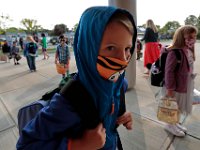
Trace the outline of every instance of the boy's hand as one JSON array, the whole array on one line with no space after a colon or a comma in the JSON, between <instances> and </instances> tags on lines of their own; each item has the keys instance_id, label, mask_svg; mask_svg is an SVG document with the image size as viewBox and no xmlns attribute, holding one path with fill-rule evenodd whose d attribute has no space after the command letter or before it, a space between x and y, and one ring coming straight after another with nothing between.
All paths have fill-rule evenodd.
<instances>
[{"instance_id":1,"label":"boy's hand","mask_svg":"<svg viewBox=\"0 0 200 150\"><path fill-rule=\"evenodd\" d=\"M55 60L55 64L57 64L57 60Z\"/></svg>"},{"instance_id":2,"label":"boy's hand","mask_svg":"<svg viewBox=\"0 0 200 150\"><path fill-rule=\"evenodd\" d=\"M125 112L123 115L118 118L116 123L119 125L122 124L129 130L133 129L132 128L133 121L132 118L131 112Z\"/></svg>"},{"instance_id":3,"label":"boy's hand","mask_svg":"<svg viewBox=\"0 0 200 150\"><path fill-rule=\"evenodd\" d=\"M86 130L81 139L73 140L72 139L71 146L71 150L95 150L99 149L103 147L106 141L106 133L105 128L104 128L102 123L100 123L95 129L87 130Z\"/></svg>"}]
</instances>

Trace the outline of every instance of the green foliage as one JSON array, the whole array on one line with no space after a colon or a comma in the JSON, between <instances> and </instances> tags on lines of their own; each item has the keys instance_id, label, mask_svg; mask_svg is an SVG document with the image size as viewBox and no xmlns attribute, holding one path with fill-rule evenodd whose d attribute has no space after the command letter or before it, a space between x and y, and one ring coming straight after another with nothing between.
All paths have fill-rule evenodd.
<instances>
[{"instance_id":1,"label":"green foliage","mask_svg":"<svg viewBox=\"0 0 200 150\"><path fill-rule=\"evenodd\" d=\"M13 33L18 33L18 29L14 27L12 27L7 29L6 28L6 32Z\"/></svg>"},{"instance_id":2,"label":"green foliage","mask_svg":"<svg viewBox=\"0 0 200 150\"><path fill-rule=\"evenodd\" d=\"M78 25L78 23L76 23L73 28L73 32L76 32Z\"/></svg>"},{"instance_id":3,"label":"green foliage","mask_svg":"<svg viewBox=\"0 0 200 150\"><path fill-rule=\"evenodd\" d=\"M188 16L184 22L185 22L185 25L191 25L196 26L198 22L198 18L196 16L192 15L191 15L189 16Z\"/></svg>"},{"instance_id":4,"label":"green foliage","mask_svg":"<svg viewBox=\"0 0 200 150\"><path fill-rule=\"evenodd\" d=\"M8 16L4 16L3 13L0 17L0 34L5 34L6 33L6 29L7 25L6 24L11 21L13 20L7 15Z\"/></svg>"},{"instance_id":5,"label":"green foliage","mask_svg":"<svg viewBox=\"0 0 200 150\"><path fill-rule=\"evenodd\" d=\"M197 37L199 40L200 36L200 14L199 17L193 16L195 15L191 15L187 17L185 21L186 26L187 25L191 25L196 26L199 32L198 31Z\"/></svg>"},{"instance_id":6,"label":"green foliage","mask_svg":"<svg viewBox=\"0 0 200 150\"><path fill-rule=\"evenodd\" d=\"M37 25L37 20L32 19L28 19L26 18L21 20L21 24L25 27L26 31L26 32L31 34L35 32L37 32L42 29L41 25Z\"/></svg>"},{"instance_id":7,"label":"green foliage","mask_svg":"<svg viewBox=\"0 0 200 150\"><path fill-rule=\"evenodd\" d=\"M175 21L170 21L166 23L163 27L159 29L159 32L161 36L164 35L166 36L164 37L172 38L175 32L181 25L180 26L179 22Z\"/></svg>"},{"instance_id":8,"label":"green foliage","mask_svg":"<svg viewBox=\"0 0 200 150\"><path fill-rule=\"evenodd\" d=\"M53 31L55 36L58 36L65 33L66 31L70 31L69 30L65 24L57 24L56 26L55 24Z\"/></svg>"},{"instance_id":9,"label":"green foliage","mask_svg":"<svg viewBox=\"0 0 200 150\"><path fill-rule=\"evenodd\" d=\"M1 35L5 35L5 30L0 28L0 33Z\"/></svg>"}]
</instances>

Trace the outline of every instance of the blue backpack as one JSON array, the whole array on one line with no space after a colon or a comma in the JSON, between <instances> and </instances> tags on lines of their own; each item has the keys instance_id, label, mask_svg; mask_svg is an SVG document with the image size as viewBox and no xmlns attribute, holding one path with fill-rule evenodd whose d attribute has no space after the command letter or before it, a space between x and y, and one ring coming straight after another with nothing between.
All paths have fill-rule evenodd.
<instances>
[{"instance_id":1,"label":"blue backpack","mask_svg":"<svg viewBox=\"0 0 200 150\"><path fill-rule=\"evenodd\" d=\"M84 128L83 131L86 129L92 129L96 127L102 121L100 120L98 112L90 94L88 92L86 88L77 80L75 80L77 74L76 73L72 73L69 77L65 77L60 83L58 87L53 90L48 92L43 95L41 99L36 101L21 108L18 113L18 121L19 135L23 134L22 133L23 128L36 116L39 111L50 104L51 99L55 93L60 93L65 97L67 97L67 100L71 100L70 102L73 107L82 119ZM121 89L120 98L120 105L119 112L118 116L120 116L126 111L125 100L125 95L124 91L126 82ZM78 137L82 136L83 132L78 133L80 134L75 135L71 135L69 136L76 138L78 135ZM120 139L118 142L119 146L121 144Z\"/></svg>"}]
</instances>

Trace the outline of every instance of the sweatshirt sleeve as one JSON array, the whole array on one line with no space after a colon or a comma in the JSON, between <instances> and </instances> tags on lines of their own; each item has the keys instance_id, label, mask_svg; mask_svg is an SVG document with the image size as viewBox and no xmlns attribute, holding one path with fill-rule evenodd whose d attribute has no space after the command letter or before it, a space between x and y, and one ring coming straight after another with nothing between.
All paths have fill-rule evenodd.
<instances>
[{"instance_id":1,"label":"sweatshirt sleeve","mask_svg":"<svg viewBox=\"0 0 200 150\"><path fill-rule=\"evenodd\" d=\"M176 55L175 54L173 51L170 51L168 54L166 61L165 70L165 83L166 89L171 90L175 90L176 88L176 81L175 76L176 78L175 70L177 63Z\"/></svg>"},{"instance_id":2,"label":"sweatshirt sleeve","mask_svg":"<svg viewBox=\"0 0 200 150\"><path fill-rule=\"evenodd\" d=\"M149 32L149 28L146 28L143 38L142 37L141 41L145 41L147 39Z\"/></svg>"},{"instance_id":3,"label":"sweatshirt sleeve","mask_svg":"<svg viewBox=\"0 0 200 150\"><path fill-rule=\"evenodd\" d=\"M72 131L80 128L80 119L78 115L74 112L72 107L70 106L68 101L63 98L60 94L55 94L51 101L50 105L44 108L38 113L36 117L29 122L24 128L22 131L22 134L19 139L16 146L18 150L36 150L34 149L41 150L66 150L68 141L67 136L69 132L73 133Z\"/></svg>"}]
</instances>

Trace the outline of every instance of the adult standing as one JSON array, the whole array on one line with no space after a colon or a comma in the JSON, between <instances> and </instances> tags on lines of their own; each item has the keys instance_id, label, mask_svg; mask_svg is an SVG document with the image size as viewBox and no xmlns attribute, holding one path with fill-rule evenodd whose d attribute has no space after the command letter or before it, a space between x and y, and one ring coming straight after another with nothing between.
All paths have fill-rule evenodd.
<instances>
[{"instance_id":1,"label":"adult standing","mask_svg":"<svg viewBox=\"0 0 200 150\"><path fill-rule=\"evenodd\" d=\"M149 71L152 63L153 63L157 60L160 55L160 52L158 40L158 32L157 28L154 23L153 20L149 19L150 20L147 20L146 26L146 30L144 36L141 40L141 41L145 41L144 58L144 66L146 70L144 73L147 74L149 74Z\"/></svg>"},{"instance_id":2,"label":"adult standing","mask_svg":"<svg viewBox=\"0 0 200 150\"><path fill-rule=\"evenodd\" d=\"M24 53L27 58L27 61L29 68L31 72L36 71L36 65L35 60L37 55L37 51L38 47L32 36L27 36L27 44L26 42Z\"/></svg>"},{"instance_id":3,"label":"adult standing","mask_svg":"<svg viewBox=\"0 0 200 150\"><path fill-rule=\"evenodd\" d=\"M43 60L50 58L49 57L48 53L47 52L47 41L46 37L44 33L41 34L42 38L41 43L42 47L42 51L44 56Z\"/></svg>"}]
</instances>

